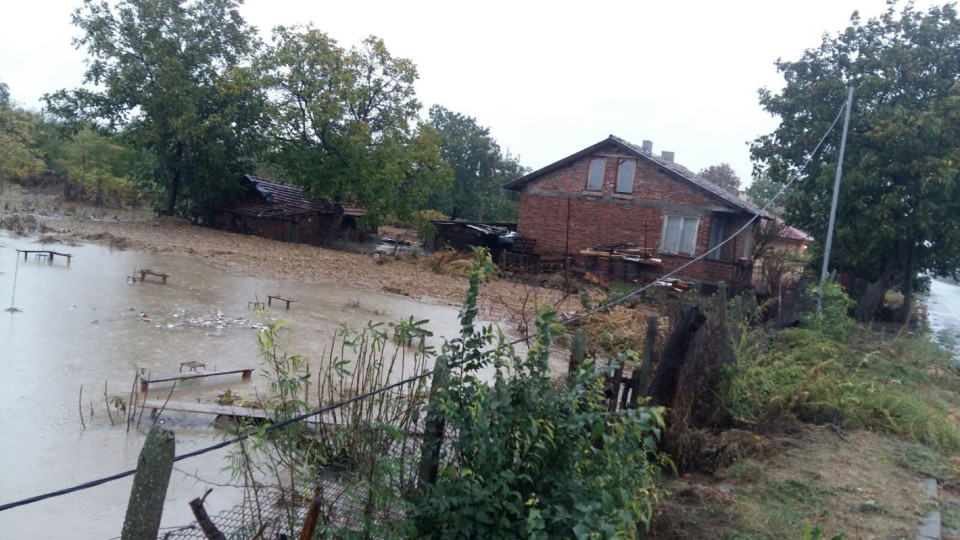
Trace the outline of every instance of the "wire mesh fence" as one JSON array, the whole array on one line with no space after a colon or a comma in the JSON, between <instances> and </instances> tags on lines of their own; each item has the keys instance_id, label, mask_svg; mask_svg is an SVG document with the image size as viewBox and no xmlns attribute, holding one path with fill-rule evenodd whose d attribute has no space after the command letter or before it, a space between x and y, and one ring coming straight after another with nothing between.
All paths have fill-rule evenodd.
<instances>
[{"instance_id":1,"label":"wire mesh fence","mask_svg":"<svg viewBox=\"0 0 960 540\"><path fill-rule=\"evenodd\" d=\"M408 495L416 488L425 430L424 409L428 396L429 378L418 378L384 392L353 401L330 412L268 432L269 425L239 424L235 433L248 432L250 436L230 451L228 461L234 480L244 486L244 502L210 517L210 522L228 539L300 537L311 505L315 514L317 536L341 537L350 533L373 533L374 537L403 536L409 522ZM200 523L194 522L182 527L161 531L159 538L174 540L207 537ZM275 410L276 420L298 415L299 410L280 406ZM358 387L347 386L337 389L336 395L356 393Z\"/></svg>"}]
</instances>

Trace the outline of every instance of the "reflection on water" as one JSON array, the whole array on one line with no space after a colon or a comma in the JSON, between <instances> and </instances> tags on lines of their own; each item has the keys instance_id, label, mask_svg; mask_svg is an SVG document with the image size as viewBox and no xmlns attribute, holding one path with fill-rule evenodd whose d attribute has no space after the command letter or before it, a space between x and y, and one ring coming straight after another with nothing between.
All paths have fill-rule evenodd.
<instances>
[{"instance_id":1,"label":"reflection on water","mask_svg":"<svg viewBox=\"0 0 960 540\"><path fill-rule=\"evenodd\" d=\"M955 359L960 363L960 351L957 347L957 343L960 342L960 288L955 284L932 278L930 292L926 301L929 325L934 334L937 341L953 350Z\"/></svg>"},{"instance_id":2,"label":"reflection on water","mask_svg":"<svg viewBox=\"0 0 960 540\"><path fill-rule=\"evenodd\" d=\"M305 355L316 371L337 326L343 322L359 327L370 321L390 322L411 316L432 321L426 326L436 335L427 344L439 345L441 337L458 333L455 308L422 304L400 297L354 290L336 285L318 285L226 275L196 259L172 255L114 251L97 245L43 247L75 255L69 268L58 258L53 264L17 258L14 249L41 249L34 239L14 238L0 231L0 308L8 307L16 274L15 306L23 312L0 314L0 504L74 485L133 468L148 429L127 431L107 418L105 394L128 396L135 386L135 370L142 367L154 373L177 372L181 362L202 361L209 370L257 366L256 328L261 322L247 304L272 294L298 300L289 310L270 308L268 315L290 319L287 351ZM0 513L0 538L109 538L119 535L131 483L130 478L76 493ZM184 525L193 520L187 502L203 493L207 486L176 470L169 489L163 517L163 527ZM211 417L166 415L177 436L177 455L206 446L219 438L211 427ZM249 394L262 390L256 382L225 377L218 380L199 379L178 385L174 400L209 399L227 388ZM224 483L225 449L177 463L179 470ZM205 502L211 515L232 506L240 497L236 489L218 486ZM169 283L128 283L126 277L144 267L170 274ZM160 385L149 396L165 398L170 386ZM81 428L78 407L84 411L87 427Z\"/></svg>"}]
</instances>

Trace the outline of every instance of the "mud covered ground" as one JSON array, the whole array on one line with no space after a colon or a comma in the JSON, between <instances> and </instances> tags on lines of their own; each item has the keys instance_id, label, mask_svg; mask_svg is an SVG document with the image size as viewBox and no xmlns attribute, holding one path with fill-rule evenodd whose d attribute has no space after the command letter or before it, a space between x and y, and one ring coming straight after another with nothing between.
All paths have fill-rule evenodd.
<instances>
[{"instance_id":1,"label":"mud covered ground","mask_svg":"<svg viewBox=\"0 0 960 540\"><path fill-rule=\"evenodd\" d=\"M426 303L457 305L461 304L469 282L463 273L438 273L428 267L425 257L410 254L374 256L230 233L194 225L182 218L156 218L151 211L102 208L64 202L58 194L25 191L17 185L6 183L0 208L0 226L24 234L39 235L44 242L55 244L94 242L121 249L181 254L200 258L212 266L234 274L315 283L333 282L363 290L401 294ZM577 298L566 298L557 290L532 286L511 280L493 277L482 289L480 297L481 311L485 317L521 326L536 302L559 305L564 310L577 309Z\"/></svg>"}]
</instances>

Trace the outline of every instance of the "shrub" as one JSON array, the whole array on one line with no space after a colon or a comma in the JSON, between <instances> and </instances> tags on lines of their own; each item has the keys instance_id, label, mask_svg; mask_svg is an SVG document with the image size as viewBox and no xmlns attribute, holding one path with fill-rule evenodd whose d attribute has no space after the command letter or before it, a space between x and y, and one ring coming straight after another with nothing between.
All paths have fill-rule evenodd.
<instances>
[{"instance_id":1,"label":"shrub","mask_svg":"<svg viewBox=\"0 0 960 540\"><path fill-rule=\"evenodd\" d=\"M433 238L436 234L437 230L435 225L431 221L442 221L450 218L437 210L427 209L421 210L414 216L413 225L419 237L425 240Z\"/></svg>"},{"instance_id":2,"label":"shrub","mask_svg":"<svg viewBox=\"0 0 960 540\"><path fill-rule=\"evenodd\" d=\"M451 377L440 392L440 415L456 438L437 479L415 502L419 535L440 538L542 538L585 537L598 533L610 537L636 537L638 523L649 523L657 492L654 480L663 462L657 458L657 441L664 424L660 408L645 407L608 413L603 403L602 379L616 364L600 369L589 358L565 384L553 379L548 363L550 344L558 334L555 311L543 311L537 316L537 339L526 356L517 355L500 331L491 326L474 331L476 287L482 277L481 268L490 266L489 257L481 251L471 277L471 291L461 317L463 331L461 337L445 344L441 354L452 363L465 362L457 376ZM480 381L480 371L494 372L490 382Z\"/></svg>"}]
</instances>

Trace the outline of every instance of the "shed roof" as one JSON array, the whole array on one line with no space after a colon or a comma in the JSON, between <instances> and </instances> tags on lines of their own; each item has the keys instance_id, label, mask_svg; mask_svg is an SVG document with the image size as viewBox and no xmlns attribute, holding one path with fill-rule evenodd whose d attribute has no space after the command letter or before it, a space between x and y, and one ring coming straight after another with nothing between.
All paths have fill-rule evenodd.
<instances>
[{"instance_id":1,"label":"shed roof","mask_svg":"<svg viewBox=\"0 0 960 540\"><path fill-rule=\"evenodd\" d=\"M248 187L258 194L262 200L255 198L244 198L231 210L243 213L263 217L270 217L287 218L310 214L334 214L334 205L330 201L313 198L306 198L302 188L274 181L251 175L245 175L244 179ZM344 205L344 216L359 217L365 214L361 208Z\"/></svg>"},{"instance_id":2,"label":"shed roof","mask_svg":"<svg viewBox=\"0 0 960 540\"><path fill-rule=\"evenodd\" d=\"M604 147L612 144L624 151L654 164L675 178L687 182L704 191L722 200L729 206L753 215L759 215L765 218L772 218L770 214L747 203L723 188L699 176L683 166L648 152L641 147L611 134L608 138L556 162L508 183L504 187L511 190L521 191L528 183L539 178L572 162L592 154Z\"/></svg>"}]
</instances>

